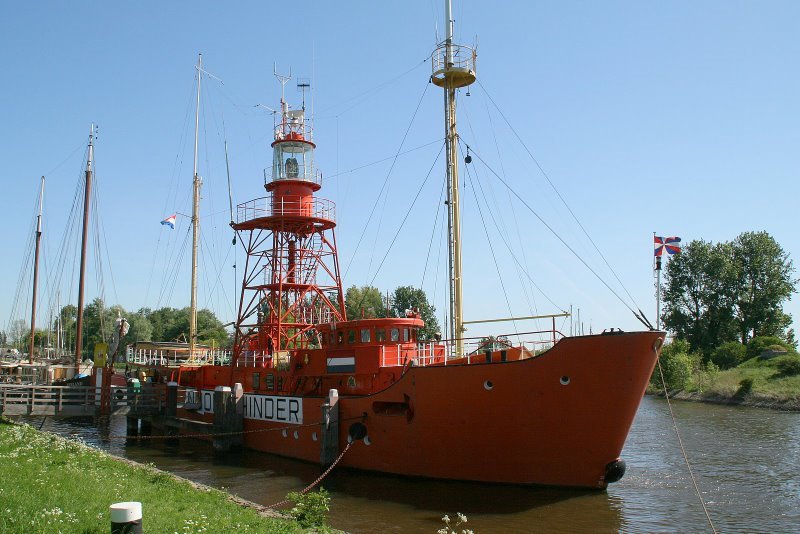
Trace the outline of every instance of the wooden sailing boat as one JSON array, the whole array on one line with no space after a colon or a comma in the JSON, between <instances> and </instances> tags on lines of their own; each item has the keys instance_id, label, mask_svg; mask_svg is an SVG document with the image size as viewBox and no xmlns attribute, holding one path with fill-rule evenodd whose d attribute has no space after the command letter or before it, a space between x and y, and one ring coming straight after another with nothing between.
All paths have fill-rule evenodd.
<instances>
[{"instance_id":1,"label":"wooden sailing boat","mask_svg":"<svg viewBox=\"0 0 800 534\"><path fill-rule=\"evenodd\" d=\"M477 354L464 350L461 292L461 259L455 90L473 83L476 75L476 52L454 43L450 2L446 0L447 36L432 54L432 81L445 92L452 340L421 340L422 319L412 309L404 317L373 319L346 318L336 244L334 203L315 195L323 186L314 164L313 130L304 108L291 109L283 96L274 128L272 179L265 185L268 195L239 205L233 226L247 256L239 301L233 361L228 365L182 365L178 378L191 400L179 413L181 418L208 423L213 421L214 404L205 401L215 389L241 385L244 447L328 465L344 450L339 466L403 475L484 482L604 488L624 475L625 466L619 456L663 342L665 333L656 331L565 337L554 327L548 332L553 346L537 356L523 346L491 346ZM195 169L195 205L199 186Z\"/></svg>"}]
</instances>

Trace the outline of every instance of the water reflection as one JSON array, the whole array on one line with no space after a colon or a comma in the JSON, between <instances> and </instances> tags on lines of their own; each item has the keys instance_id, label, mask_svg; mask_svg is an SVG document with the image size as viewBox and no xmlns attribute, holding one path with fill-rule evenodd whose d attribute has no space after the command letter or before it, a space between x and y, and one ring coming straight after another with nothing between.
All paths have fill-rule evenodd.
<instances>
[{"instance_id":1,"label":"water reflection","mask_svg":"<svg viewBox=\"0 0 800 534\"><path fill-rule=\"evenodd\" d=\"M468 515L470 528L477 532L701 532L710 530L685 467L664 400L645 397L622 455L628 463L627 476L604 492L505 486L409 479L341 469L333 471L323 484L332 494L333 506L328 518L335 527L353 532L434 532L442 526L441 516L458 512ZM704 499L718 530L725 532L781 531L794 530L800 521L800 414L689 403L674 403L675 414ZM185 439L175 448L158 441L116 439L125 434L125 417L105 419L46 420L43 428L76 437L115 454L143 463L148 462L198 482L225 489L246 499L267 505L283 500L287 492L300 490L320 476L319 466L248 451L223 456L215 455L207 443ZM30 421L38 426L40 419Z\"/></svg>"}]
</instances>

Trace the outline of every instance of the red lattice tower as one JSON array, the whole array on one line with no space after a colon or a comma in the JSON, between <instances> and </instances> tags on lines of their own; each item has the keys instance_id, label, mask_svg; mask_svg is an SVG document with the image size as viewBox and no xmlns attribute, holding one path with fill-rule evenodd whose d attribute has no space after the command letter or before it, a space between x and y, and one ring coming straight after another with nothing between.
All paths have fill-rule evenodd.
<instances>
[{"instance_id":1,"label":"red lattice tower","mask_svg":"<svg viewBox=\"0 0 800 534\"><path fill-rule=\"evenodd\" d=\"M275 351L308 347L316 339L314 327L319 324L345 320L344 304L335 238L335 205L332 201L313 196L321 187L321 174L315 169L311 122L305 119L305 109L291 110L281 97L280 121L276 120L271 171L264 170L265 187L270 195L237 205L237 221L232 225L244 247L247 255L237 320L234 360L242 355L267 356L270 337Z\"/></svg>"}]
</instances>

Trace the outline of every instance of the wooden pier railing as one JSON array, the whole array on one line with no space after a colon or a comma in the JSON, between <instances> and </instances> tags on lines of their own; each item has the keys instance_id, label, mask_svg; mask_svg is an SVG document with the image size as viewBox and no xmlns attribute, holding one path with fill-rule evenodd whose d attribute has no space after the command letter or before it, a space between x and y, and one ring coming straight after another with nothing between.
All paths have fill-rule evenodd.
<instances>
[{"instance_id":1,"label":"wooden pier railing","mask_svg":"<svg viewBox=\"0 0 800 534\"><path fill-rule=\"evenodd\" d=\"M22 385L0 384L0 415L14 416L25 415L58 416L91 416L101 413L101 388L93 386L76 386ZM112 386L110 393L111 413L121 415L146 415L162 413L166 403L166 386L159 384L145 384L137 388L121 386Z\"/></svg>"}]
</instances>

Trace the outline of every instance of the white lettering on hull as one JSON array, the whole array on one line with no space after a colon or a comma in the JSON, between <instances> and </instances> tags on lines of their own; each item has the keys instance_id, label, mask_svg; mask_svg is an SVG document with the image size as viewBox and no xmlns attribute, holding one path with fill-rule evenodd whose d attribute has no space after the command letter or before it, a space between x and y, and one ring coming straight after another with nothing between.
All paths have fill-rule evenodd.
<instances>
[{"instance_id":1,"label":"white lettering on hull","mask_svg":"<svg viewBox=\"0 0 800 534\"><path fill-rule=\"evenodd\" d=\"M298 397L274 396L251 394L245 394L243 399L244 405L244 418L249 419L267 421L272 421L291 424L303 424L303 399ZM201 414L214 412L214 391L187 389L186 393L185 408L195 410Z\"/></svg>"},{"instance_id":2,"label":"white lettering on hull","mask_svg":"<svg viewBox=\"0 0 800 534\"><path fill-rule=\"evenodd\" d=\"M279 422L293 424L303 424L302 398L297 397L273 396L246 394L244 396L244 418L250 419Z\"/></svg>"}]
</instances>

